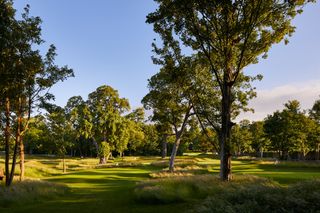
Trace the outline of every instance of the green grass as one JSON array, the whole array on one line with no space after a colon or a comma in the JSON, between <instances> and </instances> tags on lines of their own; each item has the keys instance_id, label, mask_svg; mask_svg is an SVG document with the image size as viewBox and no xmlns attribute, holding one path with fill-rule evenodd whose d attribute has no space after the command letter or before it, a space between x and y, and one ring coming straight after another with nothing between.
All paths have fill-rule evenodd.
<instances>
[{"instance_id":1,"label":"green grass","mask_svg":"<svg viewBox=\"0 0 320 213\"><path fill-rule=\"evenodd\" d=\"M56 184L65 184L68 190L66 190L58 196L48 197L40 193L39 199L28 199L21 205L17 205L13 202L5 207L0 205L0 212L56 212L60 211L65 212L75 212L79 213L84 212L184 212L193 208L194 202L198 202L207 195L199 189L192 189L200 193L194 197L195 192L186 188L182 184L179 190L182 195L177 202L165 202L155 205L156 204L141 202L140 198L135 195L138 187L146 181L150 180L151 176L157 179L172 179L171 175L166 172L168 159L163 160L158 157L128 157L112 160L105 166L97 166L98 159L65 159L68 167L67 174L62 174L62 164L60 159L45 157L26 156L26 175L28 178L41 180ZM244 174L254 175L268 178L282 186L289 186L302 180L311 180L315 178L320 178L320 163L303 163L295 162L281 163L276 165L271 161L237 160L233 160L233 173L237 176ZM213 173L212 177L217 176L219 171L219 160L213 159L208 155L203 155L192 154L177 158L176 165L178 176L186 176L187 173L191 178ZM3 167L3 156L0 156L0 167ZM17 167L17 174L20 172ZM182 202L189 201L188 204ZM210 181L206 185L210 185Z\"/></svg>"}]
</instances>

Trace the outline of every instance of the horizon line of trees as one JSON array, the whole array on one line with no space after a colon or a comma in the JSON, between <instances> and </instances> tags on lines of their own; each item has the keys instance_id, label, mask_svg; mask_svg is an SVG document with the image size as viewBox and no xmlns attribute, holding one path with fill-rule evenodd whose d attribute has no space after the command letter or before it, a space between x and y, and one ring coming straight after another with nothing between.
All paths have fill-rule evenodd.
<instances>
[{"instance_id":1,"label":"horizon line of trees","mask_svg":"<svg viewBox=\"0 0 320 213\"><path fill-rule=\"evenodd\" d=\"M208 128L203 130L195 116L187 123L185 131L180 140L181 146L178 151L174 149L175 139L174 129L167 128L145 119L144 108L138 108L130 112L127 100L118 97L117 91L108 86L101 86L89 94L87 102L79 96L71 97L64 108L50 104L46 106L47 113L37 115L31 118L28 131L24 137L26 154L54 154L63 158L67 155L81 157L98 157L100 165L106 163L109 157L129 155L153 155L165 157L173 151L180 155L187 151L218 152L213 143L218 143L217 135L213 129ZM231 149L234 156L249 155L259 157L275 157L282 160L296 159L301 160L320 160L320 100L316 101L310 110L300 110L300 103L295 99L284 104L285 108L280 111L278 110L261 121L242 120L233 127L231 135ZM108 107L105 102L101 100L121 100L128 111L117 111ZM102 113L96 103L89 98L103 91L106 96L99 101L105 105L99 105L104 112L97 117L97 113ZM114 108L119 109L116 103L107 103ZM108 116L108 121L99 119ZM15 146L13 139L10 146Z\"/></svg>"}]
</instances>

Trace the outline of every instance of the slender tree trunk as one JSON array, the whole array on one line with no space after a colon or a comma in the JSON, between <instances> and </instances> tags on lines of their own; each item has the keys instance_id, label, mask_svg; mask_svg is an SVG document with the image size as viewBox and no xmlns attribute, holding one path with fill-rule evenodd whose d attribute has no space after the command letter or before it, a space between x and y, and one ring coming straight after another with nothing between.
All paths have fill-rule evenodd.
<instances>
[{"instance_id":1,"label":"slender tree trunk","mask_svg":"<svg viewBox=\"0 0 320 213\"><path fill-rule=\"evenodd\" d=\"M320 160L320 143L318 143L317 146L316 151L316 155L315 160Z\"/></svg>"},{"instance_id":2,"label":"slender tree trunk","mask_svg":"<svg viewBox=\"0 0 320 213\"><path fill-rule=\"evenodd\" d=\"M263 156L263 148L261 146L260 151L260 157L262 160Z\"/></svg>"},{"instance_id":3,"label":"slender tree trunk","mask_svg":"<svg viewBox=\"0 0 320 213\"><path fill-rule=\"evenodd\" d=\"M22 181L24 180L25 168L25 148L23 140L23 136L21 133L20 138L19 144L20 148L20 154L19 152L20 160L20 181ZM32 99L30 96L28 99L27 121L26 122L27 124L22 128L22 119L24 116L24 112L22 108L22 102L19 109L21 113L20 112L21 118L20 122L21 128L22 129L24 133L28 128L28 124L30 120L31 116L32 100ZM30 150L32 154L32 149L30 149ZM26 101L25 99L24 101Z\"/></svg>"},{"instance_id":4,"label":"slender tree trunk","mask_svg":"<svg viewBox=\"0 0 320 213\"><path fill-rule=\"evenodd\" d=\"M65 155L63 155L63 173L66 173L66 166L65 159Z\"/></svg>"},{"instance_id":5,"label":"slender tree trunk","mask_svg":"<svg viewBox=\"0 0 320 213\"><path fill-rule=\"evenodd\" d=\"M13 157L12 162L10 175L8 183L8 186L10 186L12 182L13 182L15 169L16 165L16 161L18 149L18 140L20 139L16 138L15 143Z\"/></svg>"},{"instance_id":6,"label":"slender tree trunk","mask_svg":"<svg viewBox=\"0 0 320 213\"><path fill-rule=\"evenodd\" d=\"M176 157L177 151L179 147L180 143L180 136L176 136L176 138L172 151L170 158L169 165L169 170L170 172L174 172L174 162Z\"/></svg>"},{"instance_id":7,"label":"slender tree trunk","mask_svg":"<svg viewBox=\"0 0 320 213\"><path fill-rule=\"evenodd\" d=\"M21 120L22 122L21 115L21 108L22 104L20 96L18 100L18 104L17 121L17 126L15 142L14 148L13 157L11 168L10 176L8 184L9 186L13 182L15 170L16 165L16 161L17 157L19 144L21 139Z\"/></svg>"},{"instance_id":8,"label":"slender tree trunk","mask_svg":"<svg viewBox=\"0 0 320 213\"><path fill-rule=\"evenodd\" d=\"M7 96L5 103L5 116L6 120L5 135L5 166L6 182L6 186L9 186L10 184L10 173L9 169L10 153L10 100Z\"/></svg>"},{"instance_id":9,"label":"slender tree trunk","mask_svg":"<svg viewBox=\"0 0 320 213\"><path fill-rule=\"evenodd\" d=\"M20 181L23 181L24 179L25 170L25 166L24 161L25 163L24 147L23 138L24 137L20 136L20 143L19 141L20 149Z\"/></svg>"},{"instance_id":10,"label":"slender tree trunk","mask_svg":"<svg viewBox=\"0 0 320 213\"><path fill-rule=\"evenodd\" d=\"M24 180L25 166L24 161L25 163L25 149L23 141L23 135L22 137L21 132L20 130L19 137L19 141L20 150L19 154L20 158L20 181L22 181ZM19 125L21 130L22 128L22 120L23 116L22 105L21 104L19 108L20 112L20 116L18 122L18 127Z\"/></svg>"},{"instance_id":11,"label":"slender tree trunk","mask_svg":"<svg viewBox=\"0 0 320 213\"><path fill-rule=\"evenodd\" d=\"M231 155L232 157L230 150L230 134L232 125L231 118L231 86L226 83L226 80L223 86L222 96L223 94L222 101L222 126L219 138L220 140L220 178L225 181L229 181L232 179L231 166Z\"/></svg>"},{"instance_id":12,"label":"slender tree trunk","mask_svg":"<svg viewBox=\"0 0 320 213\"><path fill-rule=\"evenodd\" d=\"M169 136L165 135L163 136L162 147L162 158L164 159L167 155L167 137Z\"/></svg>"}]
</instances>

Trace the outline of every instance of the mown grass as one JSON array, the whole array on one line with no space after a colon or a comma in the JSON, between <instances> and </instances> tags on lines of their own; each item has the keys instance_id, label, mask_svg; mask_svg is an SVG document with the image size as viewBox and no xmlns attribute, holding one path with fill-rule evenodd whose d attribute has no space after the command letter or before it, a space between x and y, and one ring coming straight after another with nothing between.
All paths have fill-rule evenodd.
<instances>
[{"instance_id":1,"label":"mown grass","mask_svg":"<svg viewBox=\"0 0 320 213\"><path fill-rule=\"evenodd\" d=\"M62 164L60 159L49 157L26 156L26 176L30 179L35 179L56 184L64 184L65 190L57 196L48 197L41 193L30 200L20 197L25 201L17 205L15 200L5 206L0 204L0 212L63 212L184 212L188 210L206 209L210 205L203 202L210 202L208 197L213 196L217 189L212 186L224 184L217 179L219 169L219 160L213 159L208 155L193 155L177 157L176 165L176 173L172 174L167 172L168 160L157 157L132 157L116 158L104 166L97 165L99 159L83 159L67 158L66 163L68 167L66 175L62 173ZM281 187L286 187L303 180L312 180L320 177L320 163L282 162L276 164L272 161L263 161L247 159L236 160L232 161L234 177L240 177L244 174L266 177L265 181L269 181ZM158 181L164 183L169 182L168 188L160 189L169 194L157 193L161 184L156 184L156 190L152 189L153 184ZM144 198L146 193L152 197L155 191L160 198ZM194 186L193 182L198 178L203 179L198 186ZM3 156L0 156L0 167L3 167ZM151 191L143 190L147 187L151 187ZM18 182L13 185L18 186ZM19 168L16 173L19 174Z\"/></svg>"}]
</instances>

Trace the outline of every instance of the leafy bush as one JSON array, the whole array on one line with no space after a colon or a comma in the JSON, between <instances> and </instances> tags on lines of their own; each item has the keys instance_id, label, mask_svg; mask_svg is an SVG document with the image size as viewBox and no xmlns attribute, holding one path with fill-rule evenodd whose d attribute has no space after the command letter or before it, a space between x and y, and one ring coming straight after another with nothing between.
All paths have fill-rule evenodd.
<instances>
[{"instance_id":1,"label":"leafy bush","mask_svg":"<svg viewBox=\"0 0 320 213\"><path fill-rule=\"evenodd\" d=\"M6 187L2 185L0 187L0 207L9 207L12 205L22 204L28 202L37 202L43 199L47 199L61 195L67 192L68 188L64 185L42 181L28 180L26 181L14 183L11 187Z\"/></svg>"}]
</instances>

